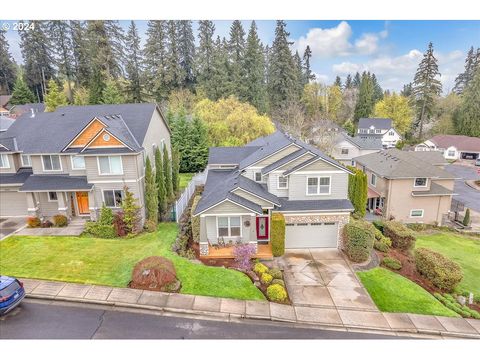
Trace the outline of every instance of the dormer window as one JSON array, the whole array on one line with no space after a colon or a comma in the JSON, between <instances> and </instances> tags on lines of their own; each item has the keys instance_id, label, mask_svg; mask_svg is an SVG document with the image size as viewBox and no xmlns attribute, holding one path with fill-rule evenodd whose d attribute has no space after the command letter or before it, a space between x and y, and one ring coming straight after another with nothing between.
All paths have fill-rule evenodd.
<instances>
[{"instance_id":1,"label":"dormer window","mask_svg":"<svg viewBox=\"0 0 480 360\"><path fill-rule=\"evenodd\" d=\"M254 180L257 182L261 182L262 180L262 175L260 171L256 171L258 172L254 172Z\"/></svg>"},{"instance_id":2,"label":"dormer window","mask_svg":"<svg viewBox=\"0 0 480 360\"><path fill-rule=\"evenodd\" d=\"M390 130L392 131L389 131L389 136L394 136L395 135L394 131Z\"/></svg>"},{"instance_id":3,"label":"dormer window","mask_svg":"<svg viewBox=\"0 0 480 360\"><path fill-rule=\"evenodd\" d=\"M21 156L22 166L25 167L31 167L31 160L30 155L22 154Z\"/></svg>"},{"instance_id":4,"label":"dormer window","mask_svg":"<svg viewBox=\"0 0 480 360\"><path fill-rule=\"evenodd\" d=\"M375 133L377 134L381 133L381 129L375 129Z\"/></svg>"},{"instance_id":5,"label":"dormer window","mask_svg":"<svg viewBox=\"0 0 480 360\"><path fill-rule=\"evenodd\" d=\"M427 187L427 178L415 178L414 185L414 187Z\"/></svg>"}]
</instances>

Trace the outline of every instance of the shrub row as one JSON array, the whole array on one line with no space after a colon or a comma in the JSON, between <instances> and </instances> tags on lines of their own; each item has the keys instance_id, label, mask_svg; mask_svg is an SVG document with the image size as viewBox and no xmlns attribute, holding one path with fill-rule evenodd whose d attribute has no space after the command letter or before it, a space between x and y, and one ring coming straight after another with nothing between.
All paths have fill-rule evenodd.
<instances>
[{"instance_id":1,"label":"shrub row","mask_svg":"<svg viewBox=\"0 0 480 360\"><path fill-rule=\"evenodd\" d=\"M394 258L386 256L386 257L383 258L381 264L391 269L396 270L400 270L402 267L402 263L398 260Z\"/></svg>"},{"instance_id":2,"label":"shrub row","mask_svg":"<svg viewBox=\"0 0 480 360\"><path fill-rule=\"evenodd\" d=\"M442 303L446 307L460 315L465 318L471 318L480 319L480 313L464 305L459 304L453 296L449 294L444 294L434 293L434 297Z\"/></svg>"},{"instance_id":3,"label":"shrub row","mask_svg":"<svg viewBox=\"0 0 480 360\"><path fill-rule=\"evenodd\" d=\"M375 239L374 227L368 222L361 220L353 220L344 226L343 233L345 244L345 251L350 259L355 262L362 262L368 260L370 253L372 250Z\"/></svg>"},{"instance_id":4,"label":"shrub row","mask_svg":"<svg viewBox=\"0 0 480 360\"><path fill-rule=\"evenodd\" d=\"M95 222L89 221L85 223L84 232L86 234L93 237L102 238L115 238L117 235L115 230L113 224L107 225L102 224L98 222Z\"/></svg>"},{"instance_id":5,"label":"shrub row","mask_svg":"<svg viewBox=\"0 0 480 360\"><path fill-rule=\"evenodd\" d=\"M448 292L453 291L456 286L461 282L463 275L461 268L458 264L439 253L433 251L425 248L419 248L415 250L415 262L417 271L423 275L433 283L437 287Z\"/></svg>"},{"instance_id":6,"label":"shrub row","mask_svg":"<svg viewBox=\"0 0 480 360\"><path fill-rule=\"evenodd\" d=\"M191 221L192 233L193 241L197 243L201 242L200 241L200 216L193 216L193 214L199 201L200 201L201 197L200 195L196 195L193 200L191 208Z\"/></svg>"},{"instance_id":7,"label":"shrub row","mask_svg":"<svg viewBox=\"0 0 480 360\"><path fill-rule=\"evenodd\" d=\"M27 218L27 226L30 228L37 228L41 227L46 228L54 226L57 227L63 227L67 226L68 222L68 220L66 216L59 214L52 216L52 221L48 220L42 222L39 217L32 216Z\"/></svg>"},{"instance_id":8,"label":"shrub row","mask_svg":"<svg viewBox=\"0 0 480 360\"><path fill-rule=\"evenodd\" d=\"M391 239L393 247L403 250L410 250L414 248L416 239L412 230L411 230L401 223L396 221L388 221L384 223L384 229L383 234Z\"/></svg>"}]
</instances>

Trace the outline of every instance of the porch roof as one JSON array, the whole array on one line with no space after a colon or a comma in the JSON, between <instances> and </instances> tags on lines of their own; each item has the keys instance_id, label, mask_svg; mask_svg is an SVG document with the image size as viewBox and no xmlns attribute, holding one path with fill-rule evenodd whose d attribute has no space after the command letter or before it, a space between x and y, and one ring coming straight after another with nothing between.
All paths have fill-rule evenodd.
<instances>
[{"instance_id":1,"label":"porch roof","mask_svg":"<svg viewBox=\"0 0 480 360\"><path fill-rule=\"evenodd\" d=\"M373 198L377 198L382 196L380 194L369 187L368 188L367 193L367 197L368 199Z\"/></svg>"},{"instance_id":2,"label":"porch roof","mask_svg":"<svg viewBox=\"0 0 480 360\"><path fill-rule=\"evenodd\" d=\"M44 191L90 191L94 185L87 182L87 177L83 176L54 175L31 175L19 190L21 192L29 192L36 191L40 192Z\"/></svg>"},{"instance_id":3,"label":"porch roof","mask_svg":"<svg viewBox=\"0 0 480 360\"><path fill-rule=\"evenodd\" d=\"M421 196L444 196L457 195L453 191L442 186L434 182L432 182L430 186L430 189L426 191L412 191L412 196L416 197Z\"/></svg>"},{"instance_id":4,"label":"porch roof","mask_svg":"<svg viewBox=\"0 0 480 360\"><path fill-rule=\"evenodd\" d=\"M299 211L306 212L310 211L315 212L342 211L347 211L349 212L354 210L352 203L347 199L337 199L315 200L288 200L280 197L282 206L275 210L281 212L290 212Z\"/></svg>"},{"instance_id":5,"label":"porch roof","mask_svg":"<svg viewBox=\"0 0 480 360\"><path fill-rule=\"evenodd\" d=\"M32 169L30 168L21 168L15 173L1 173L0 176L0 185L5 185L24 184L24 183L28 177L32 175Z\"/></svg>"}]
</instances>

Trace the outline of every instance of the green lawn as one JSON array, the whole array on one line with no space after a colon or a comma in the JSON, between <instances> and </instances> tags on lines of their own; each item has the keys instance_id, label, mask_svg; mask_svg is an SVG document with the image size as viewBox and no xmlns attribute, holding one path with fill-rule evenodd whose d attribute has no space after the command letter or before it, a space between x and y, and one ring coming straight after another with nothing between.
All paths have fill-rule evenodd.
<instances>
[{"instance_id":1,"label":"green lawn","mask_svg":"<svg viewBox=\"0 0 480 360\"><path fill-rule=\"evenodd\" d=\"M55 237L13 236L0 242L0 273L4 275L104 285L119 287L126 287L131 278L131 273L134 266L139 260L152 255L159 255L170 259L174 262L178 277L182 283L181 293L244 299L264 299L263 294L255 287L247 276L237 271L223 268L194 264L172 252L171 246L177 236L177 225L173 223L164 223L159 225L158 232L141 235L137 237L128 239L101 239L86 237Z\"/></svg>"},{"instance_id":2,"label":"green lawn","mask_svg":"<svg viewBox=\"0 0 480 360\"><path fill-rule=\"evenodd\" d=\"M480 239L476 239L449 232L441 232L432 234L417 233L416 247L424 247L438 252L458 263L462 269L464 274L464 278L458 288L463 291L470 291L480 295Z\"/></svg>"},{"instance_id":3,"label":"green lawn","mask_svg":"<svg viewBox=\"0 0 480 360\"><path fill-rule=\"evenodd\" d=\"M191 180L194 175L194 173L180 173L180 190L183 191L183 189L187 187L188 184Z\"/></svg>"},{"instance_id":4,"label":"green lawn","mask_svg":"<svg viewBox=\"0 0 480 360\"><path fill-rule=\"evenodd\" d=\"M418 285L406 278L387 269L378 267L364 272L357 272L357 274L377 306L381 311L398 313L401 312L419 314L458 317L456 313L447 308L436 299L428 292Z\"/></svg>"}]
</instances>

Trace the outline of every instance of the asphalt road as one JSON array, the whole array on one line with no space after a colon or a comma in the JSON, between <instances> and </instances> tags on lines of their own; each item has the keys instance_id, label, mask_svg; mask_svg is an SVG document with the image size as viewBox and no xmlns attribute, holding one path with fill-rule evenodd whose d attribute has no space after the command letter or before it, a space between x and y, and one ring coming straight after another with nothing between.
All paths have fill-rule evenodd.
<instances>
[{"instance_id":1,"label":"asphalt road","mask_svg":"<svg viewBox=\"0 0 480 360\"><path fill-rule=\"evenodd\" d=\"M480 177L477 172L480 167L472 167L452 164L446 166L445 169L449 172L453 174L457 177L462 179L455 180L454 190L457 195L453 198L465 204L465 207L472 209L476 211L480 212L480 192L477 191L466 185L465 180L475 180L480 179Z\"/></svg>"},{"instance_id":2,"label":"asphalt road","mask_svg":"<svg viewBox=\"0 0 480 360\"><path fill-rule=\"evenodd\" d=\"M7 339L396 339L400 337L391 337L383 335L357 332L331 331L294 327L287 324L278 325L255 322L228 322L192 319L180 317L164 316L142 312L132 312L92 305L58 303L33 300L27 299L17 308L5 316L0 318L0 339Z\"/></svg>"}]
</instances>

